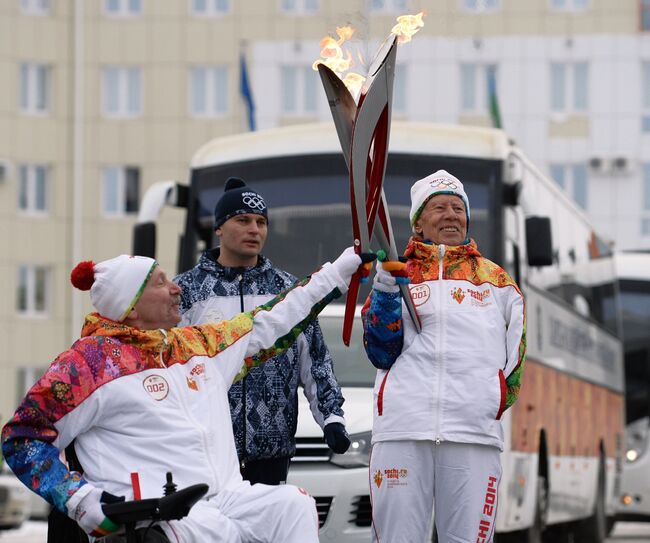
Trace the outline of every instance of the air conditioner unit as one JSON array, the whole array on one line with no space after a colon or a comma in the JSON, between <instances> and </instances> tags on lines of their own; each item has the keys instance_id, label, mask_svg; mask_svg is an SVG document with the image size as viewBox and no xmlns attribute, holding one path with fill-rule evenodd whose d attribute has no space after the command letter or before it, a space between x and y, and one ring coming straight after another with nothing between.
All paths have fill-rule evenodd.
<instances>
[{"instance_id":1,"label":"air conditioner unit","mask_svg":"<svg viewBox=\"0 0 650 543\"><path fill-rule=\"evenodd\" d=\"M606 173L607 167L607 160L601 157L593 157L588 160L589 169L590 169L592 173L598 174L602 174Z\"/></svg>"},{"instance_id":2,"label":"air conditioner unit","mask_svg":"<svg viewBox=\"0 0 650 543\"><path fill-rule=\"evenodd\" d=\"M612 174L621 176L625 175L629 175L634 173L635 164L634 160L628 157L619 156L611 159L610 164L610 170Z\"/></svg>"}]
</instances>

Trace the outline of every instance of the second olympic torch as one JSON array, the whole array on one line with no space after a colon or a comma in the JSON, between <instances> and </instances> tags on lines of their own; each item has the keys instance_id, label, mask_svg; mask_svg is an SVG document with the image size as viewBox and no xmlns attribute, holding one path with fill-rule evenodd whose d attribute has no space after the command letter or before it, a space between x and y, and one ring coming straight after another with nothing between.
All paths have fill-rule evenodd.
<instances>
[{"instance_id":1,"label":"second olympic torch","mask_svg":"<svg viewBox=\"0 0 650 543\"><path fill-rule=\"evenodd\" d=\"M384 44L370 68L368 78L362 90L357 104L345 84L333 70L321 62L317 67L329 104L338 136L349 172L351 209L355 251L359 253L370 250L370 241L373 235L390 260L397 260L398 255L383 187L386 166L390 129L393 85L398 37L395 36ZM352 326L358 295L360 274L356 273L352 279L347 296L343 332L343 342L349 346ZM402 296L409 314L419 332L421 328L419 319L407 285L399 285Z\"/></svg>"}]
</instances>

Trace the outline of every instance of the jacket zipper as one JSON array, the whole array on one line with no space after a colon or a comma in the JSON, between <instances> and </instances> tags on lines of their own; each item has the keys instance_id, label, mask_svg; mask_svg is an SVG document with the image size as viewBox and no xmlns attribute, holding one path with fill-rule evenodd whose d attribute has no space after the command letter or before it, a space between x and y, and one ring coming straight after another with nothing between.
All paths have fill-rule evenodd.
<instances>
[{"instance_id":1,"label":"jacket zipper","mask_svg":"<svg viewBox=\"0 0 650 543\"><path fill-rule=\"evenodd\" d=\"M437 405L436 412L435 443L440 445L441 439L439 435L440 429L440 415L441 399L442 379L444 373L442 351L442 339L443 314L443 301L442 297L443 283L443 259L445 252L445 245L440 245L438 249L439 264L438 267L438 303L439 319L437 329L437 337L439 369L438 384Z\"/></svg>"},{"instance_id":2,"label":"jacket zipper","mask_svg":"<svg viewBox=\"0 0 650 543\"><path fill-rule=\"evenodd\" d=\"M247 436L247 413L246 390L246 383L247 375L242 380L242 413L243 419L242 442L242 459L240 462L240 468L245 468L247 451L246 449L247 443L246 434ZM241 312L244 312L243 278L243 274L238 274L237 279L239 282L240 308Z\"/></svg>"}]
</instances>

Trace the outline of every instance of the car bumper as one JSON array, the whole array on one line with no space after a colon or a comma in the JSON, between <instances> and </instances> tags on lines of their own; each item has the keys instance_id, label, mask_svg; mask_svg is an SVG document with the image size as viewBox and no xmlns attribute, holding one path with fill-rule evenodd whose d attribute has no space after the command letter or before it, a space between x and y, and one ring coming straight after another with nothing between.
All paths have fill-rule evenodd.
<instances>
[{"instance_id":1,"label":"car bumper","mask_svg":"<svg viewBox=\"0 0 650 543\"><path fill-rule=\"evenodd\" d=\"M371 518L369 494L369 475L368 468L342 468L326 462L295 462L291 464L287 482L306 489L316 499L320 525L319 538L321 542L369 542L371 538Z\"/></svg>"}]
</instances>

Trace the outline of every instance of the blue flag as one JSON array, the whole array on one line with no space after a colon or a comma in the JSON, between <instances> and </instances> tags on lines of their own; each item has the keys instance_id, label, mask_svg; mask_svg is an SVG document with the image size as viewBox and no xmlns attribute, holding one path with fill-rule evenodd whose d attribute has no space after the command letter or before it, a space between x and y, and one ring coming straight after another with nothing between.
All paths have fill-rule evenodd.
<instances>
[{"instance_id":1,"label":"blue flag","mask_svg":"<svg viewBox=\"0 0 650 543\"><path fill-rule=\"evenodd\" d=\"M240 92L241 94L247 109L248 122L249 126L249 130L254 131L256 130L255 116L255 106L252 94L252 90L249 81L247 66L245 56L242 51L240 55Z\"/></svg>"},{"instance_id":2,"label":"blue flag","mask_svg":"<svg viewBox=\"0 0 650 543\"><path fill-rule=\"evenodd\" d=\"M488 107L492 124L494 128L502 128L502 122L498 99L497 93L496 72L496 66L487 66L487 83L488 103Z\"/></svg>"}]
</instances>

